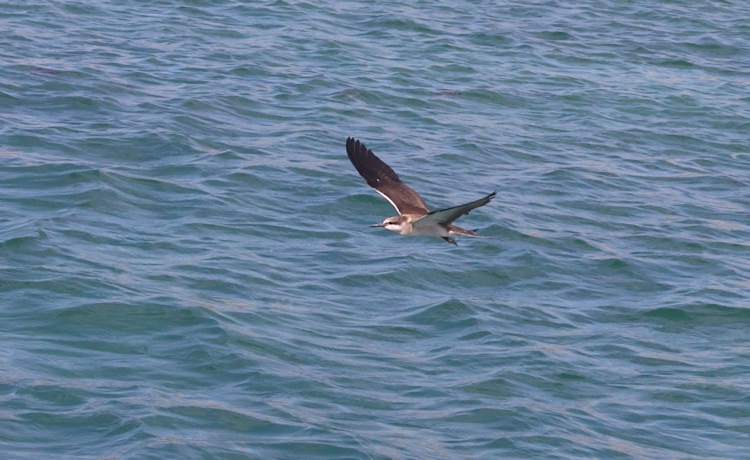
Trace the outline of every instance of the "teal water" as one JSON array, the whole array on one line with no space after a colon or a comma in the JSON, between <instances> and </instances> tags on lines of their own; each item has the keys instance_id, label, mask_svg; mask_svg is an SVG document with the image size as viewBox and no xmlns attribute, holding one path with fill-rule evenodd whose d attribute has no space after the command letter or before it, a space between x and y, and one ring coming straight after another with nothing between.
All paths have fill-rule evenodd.
<instances>
[{"instance_id":1,"label":"teal water","mask_svg":"<svg viewBox=\"0 0 750 460\"><path fill-rule=\"evenodd\" d=\"M8 1L0 7L0 449L3 458L566 458L750 458L750 4L741 1L599 2L246 2ZM365 141L435 208L461 204L496 189L499 197L459 222L493 238L460 240L455 248L439 239L407 238L367 226L394 214L388 203L367 187L347 159L344 144L349 135Z\"/></svg>"}]
</instances>

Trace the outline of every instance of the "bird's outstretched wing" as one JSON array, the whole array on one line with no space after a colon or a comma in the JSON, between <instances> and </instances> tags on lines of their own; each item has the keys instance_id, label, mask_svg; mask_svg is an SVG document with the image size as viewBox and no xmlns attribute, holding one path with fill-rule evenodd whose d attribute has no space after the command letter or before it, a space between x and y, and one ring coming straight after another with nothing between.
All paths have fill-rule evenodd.
<instances>
[{"instance_id":1,"label":"bird's outstretched wing","mask_svg":"<svg viewBox=\"0 0 750 460\"><path fill-rule=\"evenodd\" d=\"M429 213L429 209L419 194L401 181L396 173L361 142L352 138L348 138L346 145L348 157L359 173L367 182L374 189L388 200L396 209L399 214L416 214L421 215Z\"/></svg>"},{"instance_id":2,"label":"bird's outstretched wing","mask_svg":"<svg viewBox=\"0 0 750 460\"><path fill-rule=\"evenodd\" d=\"M425 216L417 220L412 224L417 227L422 225L435 223L444 224L448 224L459 218L461 216L467 214L472 210L488 203L495 197L496 193L495 191L478 200L466 204L431 212Z\"/></svg>"}]
</instances>

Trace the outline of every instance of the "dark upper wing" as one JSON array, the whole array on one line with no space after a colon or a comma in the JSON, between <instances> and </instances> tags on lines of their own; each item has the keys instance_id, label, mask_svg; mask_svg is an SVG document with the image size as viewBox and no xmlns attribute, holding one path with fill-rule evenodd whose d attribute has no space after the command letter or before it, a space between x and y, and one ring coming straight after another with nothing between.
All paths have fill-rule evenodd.
<instances>
[{"instance_id":1,"label":"dark upper wing","mask_svg":"<svg viewBox=\"0 0 750 460\"><path fill-rule=\"evenodd\" d=\"M429 209L419 194L401 181L396 173L361 142L349 137L346 144L347 152L350 160L360 174L367 182L373 188L387 199L396 209L399 214L427 214Z\"/></svg>"},{"instance_id":2,"label":"dark upper wing","mask_svg":"<svg viewBox=\"0 0 750 460\"><path fill-rule=\"evenodd\" d=\"M434 211L413 223L418 226L420 221L425 221L421 223L436 222L446 224L452 222L461 216L468 213L472 210L488 203L496 195L496 191L478 200L462 205L440 210Z\"/></svg>"}]
</instances>

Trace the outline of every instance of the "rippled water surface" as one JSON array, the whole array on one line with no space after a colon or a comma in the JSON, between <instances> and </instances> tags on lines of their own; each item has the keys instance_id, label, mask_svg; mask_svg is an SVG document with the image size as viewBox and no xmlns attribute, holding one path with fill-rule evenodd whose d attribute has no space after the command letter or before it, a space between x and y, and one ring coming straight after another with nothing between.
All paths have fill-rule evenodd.
<instances>
[{"instance_id":1,"label":"rippled water surface","mask_svg":"<svg viewBox=\"0 0 750 460\"><path fill-rule=\"evenodd\" d=\"M6 1L0 8L0 444L4 458L713 458L750 458L750 5L743 1L647 1L417 2ZM461 240L456 248L437 238L407 238L369 226L395 213L358 175L345 155L346 137L360 138L437 208L460 204L497 189L497 199L458 222L490 238Z\"/></svg>"}]
</instances>

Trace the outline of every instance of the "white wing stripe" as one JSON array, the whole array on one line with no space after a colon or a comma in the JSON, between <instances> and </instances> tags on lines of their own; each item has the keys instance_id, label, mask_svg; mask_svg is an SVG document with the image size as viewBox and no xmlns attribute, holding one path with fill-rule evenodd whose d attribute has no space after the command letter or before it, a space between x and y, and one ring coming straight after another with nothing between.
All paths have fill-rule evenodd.
<instances>
[{"instance_id":1,"label":"white wing stripe","mask_svg":"<svg viewBox=\"0 0 750 460\"><path fill-rule=\"evenodd\" d=\"M388 201L389 201L399 214L400 216L401 212L396 205L388 196L376 189L373 189L382 196Z\"/></svg>"}]
</instances>

